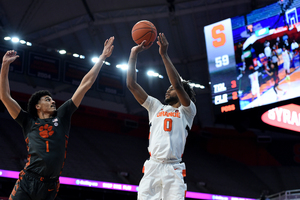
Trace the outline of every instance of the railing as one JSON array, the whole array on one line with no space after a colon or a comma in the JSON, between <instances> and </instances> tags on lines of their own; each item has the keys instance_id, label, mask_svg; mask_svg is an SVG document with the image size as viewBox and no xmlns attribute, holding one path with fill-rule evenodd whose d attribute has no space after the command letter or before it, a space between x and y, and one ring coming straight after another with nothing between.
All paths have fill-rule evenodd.
<instances>
[{"instance_id":1,"label":"railing","mask_svg":"<svg viewBox=\"0 0 300 200\"><path fill-rule=\"evenodd\" d=\"M268 196L267 197L266 199L275 200L300 200L300 189L296 189L298 190L291 190L285 191L278 193Z\"/></svg>"}]
</instances>

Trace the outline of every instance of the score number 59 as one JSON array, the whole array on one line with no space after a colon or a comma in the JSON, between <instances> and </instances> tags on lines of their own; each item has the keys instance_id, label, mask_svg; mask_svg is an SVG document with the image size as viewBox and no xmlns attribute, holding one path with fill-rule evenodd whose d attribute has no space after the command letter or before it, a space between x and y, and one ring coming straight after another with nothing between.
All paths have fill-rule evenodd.
<instances>
[{"instance_id":1,"label":"score number 59","mask_svg":"<svg viewBox=\"0 0 300 200\"><path fill-rule=\"evenodd\" d=\"M224 55L222 56L216 57L215 60L215 66L218 68L224 66L229 65L229 57L228 55Z\"/></svg>"},{"instance_id":2,"label":"score number 59","mask_svg":"<svg viewBox=\"0 0 300 200\"><path fill-rule=\"evenodd\" d=\"M225 45L226 43L226 36L224 32L225 28L223 24L219 24L215 26L214 26L211 31L212 38L214 39L212 43L215 48L221 47ZM215 66L218 68L224 66L229 65L229 56L227 55L222 55L224 56L219 56L215 58Z\"/></svg>"}]
</instances>

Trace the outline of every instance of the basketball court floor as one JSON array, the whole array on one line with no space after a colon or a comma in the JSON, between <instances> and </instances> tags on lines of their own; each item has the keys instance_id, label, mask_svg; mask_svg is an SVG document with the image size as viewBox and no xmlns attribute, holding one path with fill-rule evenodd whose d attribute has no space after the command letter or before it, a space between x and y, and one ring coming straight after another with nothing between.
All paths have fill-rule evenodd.
<instances>
[{"instance_id":1,"label":"basketball court floor","mask_svg":"<svg viewBox=\"0 0 300 200\"><path fill-rule=\"evenodd\" d=\"M269 104L293 98L298 97L300 96L300 67L296 68L291 68L290 77L290 79L286 79L286 74L284 69L283 68L279 70L279 83L278 87L282 90L280 91L277 90L277 95L273 89L274 81L272 78L266 82L262 84L260 82L260 98L258 98L255 94L255 99L244 107L243 106L243 110L255 107ZM245 101L251 101L252 97L251 92L245 96L240 100Z\"/></svg>"}]
</instances>

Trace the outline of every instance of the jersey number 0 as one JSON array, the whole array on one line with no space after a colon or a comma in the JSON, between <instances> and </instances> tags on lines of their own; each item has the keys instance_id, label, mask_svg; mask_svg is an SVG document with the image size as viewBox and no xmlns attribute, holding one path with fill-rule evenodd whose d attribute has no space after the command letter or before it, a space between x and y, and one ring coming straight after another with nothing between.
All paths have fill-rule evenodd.
<instances>
[{"instance_id":1,"label":"jersey number 0","mask_svg":"<svg viewBox=\"0 0 300 200\"><path fill-rule=\"evenodd\" d=\"M164 131L171 131L172 129L172 119L170 118L165 118L164 123Z\"/></svg>"}]
</instances>

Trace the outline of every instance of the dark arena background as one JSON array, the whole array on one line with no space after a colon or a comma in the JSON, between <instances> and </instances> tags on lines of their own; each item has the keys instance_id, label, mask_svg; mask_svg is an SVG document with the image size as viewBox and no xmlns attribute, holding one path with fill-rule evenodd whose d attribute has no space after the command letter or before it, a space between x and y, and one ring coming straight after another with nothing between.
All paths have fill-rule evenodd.
<instances>
[{"instance_id":1,"label":"dark arena background","mask_svg":"<svg viewBox=\"0 0 300 200\"><path fill-rule=\"evenodd\" d=\"M93 65L92 58L102 54L103 42L111 36L115 37L113 55L106 60L94 85L87 93L82 103L72 118L67 157L61 176L61 186L56 200L96 200L119 199L130 200L137 199L138 184L143 175L142 170L144 161L149 158L148 145L149 128L147 111L136 101L126 86L126 71L124 67L127 63L131 48L135 45L131 37L131 30L135 23L141 20L150 20L156 27L158 32L163 32L169 40L168 54L183 79L190 80L196 94L197 115L187 138L183 159L187 167L187 199L241 200L266 199L297 199L300 192L300 101L299 47L295 43L300 43L299 30L300 0L153 0L149 1L117 0L104 1L88 0L47 0L43 1L23 0L0 0L0 53L1 59L8 49L15 49L20 57L11 65L9 77L12 97L26 110L29 97L35 90L46 89L53 93L53 98L58 106L71 97L84 75ZM7 200L18 177L19 171L23 169L27 158L26 147L21 128L10 116L0 100L0 199ZM147 93L162 101L170 84L155 42L149 49L140 53L137 64L137 80ZM277 95L273 90L274 80L266 73L271 69L264 49L268 41L272 49L278 40L282 45L277 45L278 60L279 87L284 90ZM249 76L253 67L258 73L260 96L252 95ZM290 73L286 76L282 52L283 45L287 48L290 54Z\"/></svg>"}]
</instances>

